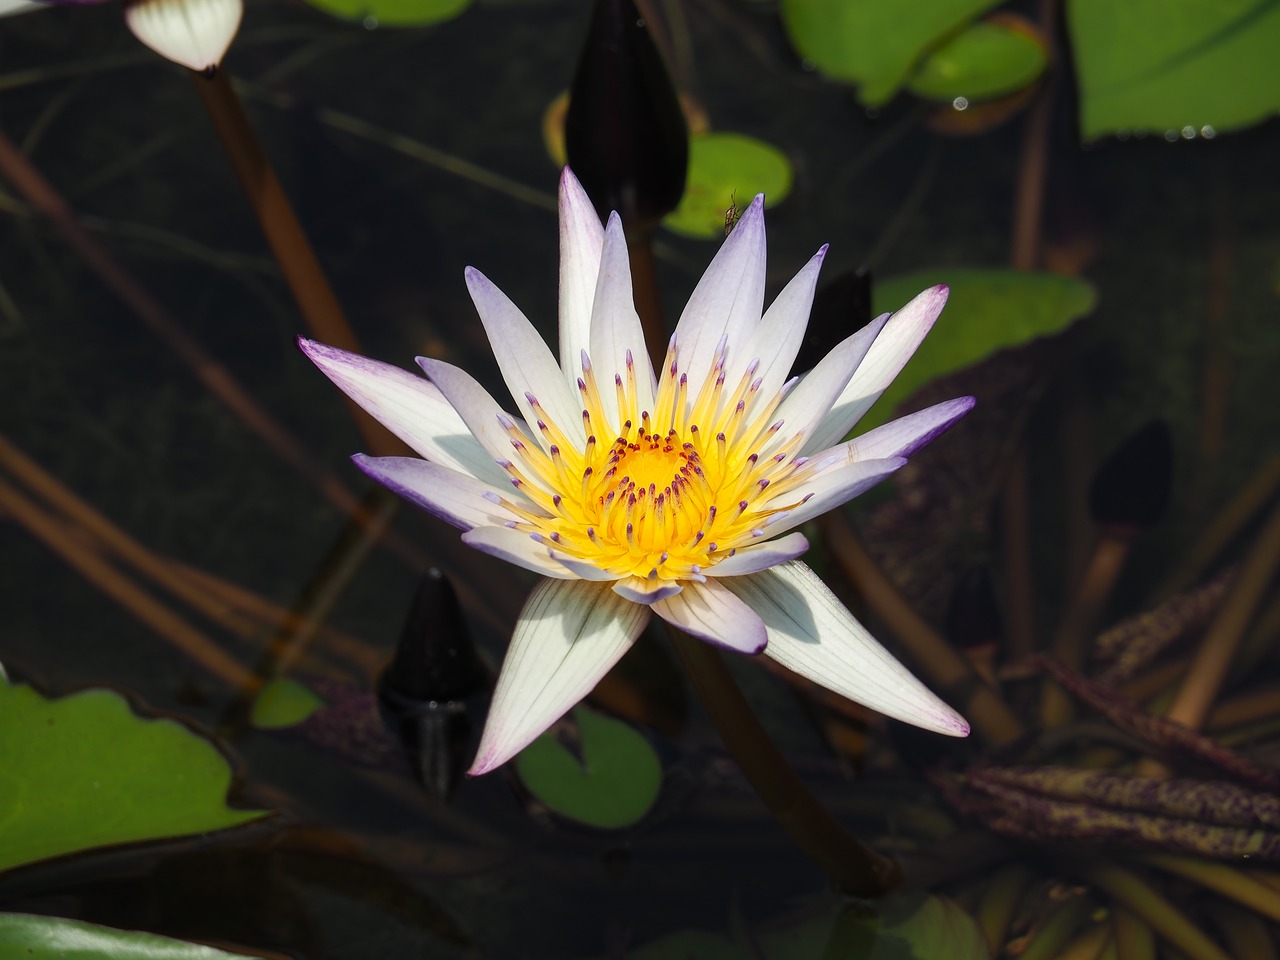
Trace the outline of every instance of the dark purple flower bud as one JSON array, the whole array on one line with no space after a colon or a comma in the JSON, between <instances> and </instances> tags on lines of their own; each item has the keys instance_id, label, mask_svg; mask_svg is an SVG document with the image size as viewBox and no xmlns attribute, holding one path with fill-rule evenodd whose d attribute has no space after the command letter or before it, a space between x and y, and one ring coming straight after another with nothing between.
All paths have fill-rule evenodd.
<instances>
[{"instance_id":1,"label":"dark purple flower bud","mask_svg":"<svg viewBox=\"0 0 1280 960\"><path fill-rule=\"evenodd\" d=\"M1153 420L1134 433L1116 449L1098 469L1090 489L1089 504L1092 517L1099 525L1144 528L1154 525L1164 514L1170 497L1173 467L1172 439L1167 423L1162 420Z\"/></svg>"},{"instance_id":2,"label":"dark purple flower bud","mask_svg":"<svg viewBox=\"0 0 1280 960\"><path fill-rule=\"evenodd\" d=\"M810 370L838 344L851 334L867 324L871 318L871 274L868 267L862 266L843 272L817 290L812 307L805 336L792 370L798 372Z\"/></svg>"},{"instance_id":3,"label":"dark purple flower bud","mask_svg":"<svg viewBox=\"0 0 1280 960\"><path fill-rule=\"evenodd\" d=\"M629 227L654 222L675 208L683 195L688 161L688 132L676 90L633 0L597 0L570 94L565 133L568 161L603 219L615 209Z\"/></svg>"}]
</instances>

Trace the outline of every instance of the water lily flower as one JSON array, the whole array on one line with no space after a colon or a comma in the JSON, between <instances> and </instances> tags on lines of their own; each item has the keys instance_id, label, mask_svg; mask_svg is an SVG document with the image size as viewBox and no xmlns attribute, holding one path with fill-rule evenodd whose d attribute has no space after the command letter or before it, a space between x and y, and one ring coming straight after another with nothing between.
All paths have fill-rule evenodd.
<instances>
[{"instance_id":1,"label":"water lily flower","mask_svg":"<svg viewBox=\"0 0 1280 960\"><path fill-rule=\"evenodd\" d=\"M302 339L301 348L334 383L423 457L354 457L361 470L400 495L461 529L463 542L542 575L517 622L471 774L484 773L507 761L584 697L626 652L655 614L684 632L732 651L769 656L790 670L888 716L940 733L964 737L969 726L878 643L799 558L809 547L799 526L858 495L904 465L910 454L956 422L974 403L967 397L935 405L845 442L843 438L892 380L935 321L947 297L945 286L929 288L892 316L885 314L843 341L803 377L787 378L805 332L824 246L764 311L765 243L762 195L753 200L693 291L655 376L633 302L626 242L616 213L603 226L584 191L567 167L561 179L559 360L522 312L478 270L467 269L466 282L518 413L507 412L470 374L441 360L417 358L427 380L393 366Z\"/></svg>"}]
</instances>

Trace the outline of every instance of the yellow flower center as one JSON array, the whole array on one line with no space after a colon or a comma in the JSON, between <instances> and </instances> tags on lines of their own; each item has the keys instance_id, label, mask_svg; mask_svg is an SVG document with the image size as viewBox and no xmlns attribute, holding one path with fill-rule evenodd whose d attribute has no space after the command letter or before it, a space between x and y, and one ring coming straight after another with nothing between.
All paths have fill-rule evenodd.
<instances>
[{"instance_id":1,"label":"yellow flower center","mask_svg":"<svg viewBox=\"0 0 1280 960\"><path fill-rule=\"evenodd\" d=\"M765 537L769 519L804 502L787 495L805 475L804 459L795 456L804 441L801 434L780 440L781 421L770 422L787 389L767 400L757 397L760 383L751 364L734 394L724 397L723 348L697 398L688 398L687 379L677 368L674 343L668 354L653 413L638 407L633 363L627 355L627 379L615 377L616 420L608 416L586 355L579 383L586 445L574 444L531 396L545 450L532 447L515 423L506 423L517 458L501 462L531 504L504 499L503 504L521 519L516 525L567 558L588 564L618 578L633 576L648 580L704 580L702 571ZM599 442L596 431L613 433L612 443Z\"/></svg>"}]
</instances>

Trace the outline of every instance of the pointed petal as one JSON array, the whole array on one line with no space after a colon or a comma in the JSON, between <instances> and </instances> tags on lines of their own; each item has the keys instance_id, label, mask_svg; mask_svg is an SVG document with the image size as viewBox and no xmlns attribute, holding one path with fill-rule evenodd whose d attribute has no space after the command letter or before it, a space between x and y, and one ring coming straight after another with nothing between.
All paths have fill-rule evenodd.
<instances>
[{"instance_id":1,"label":"pointed petal","mask_svg":"<svg viewBox=\"0 0 1280 960\"><path fill-rule=\"evenodd\" d=\"M814 297L819 272L828 248L825 244L793 278L771 304L740 354L745 364L759 358L760 365L757 375L762 381L757 396L767 400L774 397L786 381L804 338ZM726 380L736 384L736 378Z\"/></svg>"},{"instance_id":2,"label":"pointed petal","mask_svg":"<svg viewBox=\"0 0 1280 960\"><path fill-rule=\"evenodd\" d=\"M472 477L424 460L408 457L372 457L357 453L352 459L363 472L400 496L464 531L479 526L504 523L515 518L496 501L498 491Z\"/></svg>"},{"instance_id":3,"label":"pointed petal","mask_svg":"<svg viewBox=\"0 0 1280 960\"><path fill-rule=\"evenodd\" d=\"M566 166L562 172L559 194L559 220L560 234L559 331L560 365L572 388L575 384L581 351L589 348L592 310L599 272L604 232L590 199L571 170Z\"/></svg>"},{"instance_id":4,"label":"pointed petal","mask_svg":"<svg viewBox=\"0 0 1280 960\"><path fill-rule=\"evenodd\" d=\"M631 355L635 370L637 404L640 411L653 412L654 376L639 318L634 305L632 283L626 241L618 213L612 213L606 227L591 320L589 356L601 391L608 397L612 392L615 374L628 381L627 354ZM611 418L610 426L616 431L619 426L616 405L605 403L606 412Z\"/></svg>"},{"instance_id":5,"label":"pointed petal","mask_svg":"<svg viewBox=\"0 0 1280 960\"><path fill-rule=\"evenodd\" d=\"M802 563L796 561L747 577L727 579L722 582L762 617L769 633L765 654L796 673L883 714L949 736L967 736L969 728L965 720L933 694L863 628L815 574Z\"/></svg>"},{"instance_id":6,"label":"pointed petal","mask_svg":"<svg viewBox=\"0 0 1280 960\"><path fill-rule=\"evenodd\" d=\"M304 353L325 375L357 404L423 457L491 483L503 484L507 482L505 473L493 462L493 458L473 436L463 420L437 387L422 378L397 367L300 337L297 343Z\"/></svg>"},{"instance_id":7,"label":"pointed petal","mask_svg":"<svg viewBox=\"0 0 1280 960\"><path fill-rule=\"evenodd\" d=\"M734 369L743 369L750 358L738 364L738 356L745 352L746 342L759 323L763 307L766 255L762 195L758 195L747 208L698 283L677 324L676 335L680 348L679 360L680 370L688 375L691 392L695 392L708 377L721 337L727 337Z\"/></svg>"},{"instance_id":8,"label":"pointed petal","mask_svg":"<svg viewBox=\"0 0 1280 960\"><path fill-rule=\"evenodd\" d=\"M585 696L630 647L650 619L650 608L629 602L601 584L547 580L537 586L522 611L501 670L476 759L468 773L476 776L495 768L516 754Z\"/></svg>"},{"instance_id":9,"label":"pointed petal","mask_svg":"<svg viewBox=\"0 0 1280 960\"><path fill-rule=\"evenodd\" d=\"M870 408L901 370L935 322L946 302L949 291L945 285L937 285L922 292L890 318L855 374L827 416L811 435L803 452L822 450L841 441L866 411Z\"/></svg>"},{"instance_id":10,"label":"pointed petal","mask_svg":"<svg viewBox=\"0 0 1280 960\"><path fill-rule=\"evenodd\" d=\"M814 369L808 372L777 409L777 419L786 423L785 436L792 436L798 433L808 434L820 424L856 372L876 340L887 318L882 317L874 320L833 348Z\"/></svg>"},{"instance_id":11,"label":"pointed petal","mask_svg":"<svg viewBox=\"0 0 1280 960\"><path fill-rule=\"evenodd\" d=\"M501 418L505 418L516 424L527 437L528 429L524 422L507 414L481 384L465 371L447 362L419 356L417 362L427 376L461 418L471 436L482 445L492 460L510 460L513 454L512 439L501 424ZM510 485L510 478L495 463L495 468L503 479L498 488L506 491Z\"/></svg>"},{"instance_id":12,"label":"pointed petal","mask_svg":"<svg viewBox=\"0 0 1280 960\"><path fill-rule=\"evenodd\" d=\"M748 654L757 654L765 650L767 639L765 624L756 612L718 581L709 581L705 583L688 582L681 593L654 603L651 608L668 622L691 635L721 647Z\"/></svg>"},{"instance_id":13,"label":"pointed petal","mask_svg":"<svg viewBox=\"0 0 1280 960\"><path fill-rule=\"evenodd\" d=\"M575 391L571 391L564 375L541 336L515 304L479 271L469 267L465 272L467 286L485 329L503 378L514 399L532 427L539 418L529 398L534 397L559 428L575 443L585 443L580 406ZM547 447L541 432L534 430L535 438Z\"/></svg>"},{"instance_id":14,"label":"pointed petal","mask_svg":"<svg viewBox=\"0 0 1280 960\"><path fill-rule=\"evenodd\" d=\"M962 397L940 403L882 425L861 436L812 456L811 465L816 471L823 471L835 465L863 460L908 457L950 428L971 410L976 401L974 397Z\"/></svg>"},{"instance_id":15,"label":"pointed petal","mask_svg":"<svg viewBox=\"0 0 1280 960\"><path fill-rule=\"evenodd\" d=\"M907 459L899 457L854 462L833 467L816 475L787 495L787 499L805 497L804 502L787 512L771 518L766 527L772 535L791 529L847 502L874 486L906 464Z\"/></svg>"},{"instance_id":16,"label":"pointed petal","mask_svg":"<svg viewBox=\"0 0 1280 960\"><path fill-rule=\"evenodd\" d=\"M638 577L630 577L615 582L612 588L615 593L633 602L649 605L676 595L682 591L683 585L677 582L652 580L645 580Z\"/></svg>"},{"instance_id":17,"label":"pointed petal","mask_svg":"<svg viewBox=\"0 0 1280 960\"><path fill-rule=\"evenodd\" d=\"M552 558L547 547L536 541L527 533L503 526L478 526L463 534L461 538L467 545L513 564L550 578L565 580L578 580L574 574Z\"/></svg>"},{"instance_id":18,"label":"pointed petal","mask_svg":"<svg viewBox=\"0 0 1280 960\"><path fill-rule=\"evenodd\" d=\"M797 558L809 550L809 543L801 533L797 532L773 540L739 549L730 557L703 570L706 577L730 577L754 573Z\"/></svg>"},{"instance_id":19,"label":"pointed petal","mask_svg":"<svg viewBox=\"0 0 1280 960\"><path fill-rule=\"evenodd\" d=\"M609 573L590 563L567 555L553 546L548 549L551 557L580 579L596 582L617 582L616 574Z\"/></svg>"}]
</instances>

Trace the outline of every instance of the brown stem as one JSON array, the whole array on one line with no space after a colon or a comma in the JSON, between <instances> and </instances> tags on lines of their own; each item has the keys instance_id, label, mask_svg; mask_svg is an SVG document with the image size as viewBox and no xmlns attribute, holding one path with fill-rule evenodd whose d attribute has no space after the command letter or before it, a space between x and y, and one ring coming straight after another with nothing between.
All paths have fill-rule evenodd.
<instances>
[{"instance_id":1,"label":"brown stem","mask_svg":"<svg viewBox=\"0 0 1280 960\"><path fill-rule=\"evenodd\" d=\"M225 71L218 69L209 74L193 74L198 90L295 301L313 336L329 344L353 352L360 352L359 343L257 137ZM371 452L382 456L404 453L402 445L352 401L348 400L358 427Z\"/></svg>"},{"instance_id":2,"label":"brown stem","mask_svg":"<svg viewBox=\"0 0 1280 960\"><path fill-rule=\"evenodd\" d=\"M773 743L734 682L718 652L709 645L670 628L671 641L698 694L730 752L765 805L797 844L827 872L845 894L864 897L881 897L902 882L899 865L872 850L844 829L811 793Z\"/></svg>"},{"instance_id":3,"label":"brown stem","mask_svg":"<svg viewBox=\"0 0 1280 960\"><path fill-rule=\"evenodd\" d=\"M831 511L820 520L825 543L835 556L841 567L874 613L886 624L917 665L939 689L963 701L955 704L969 719L976 733L989 743L998 745L1012 742L1023 734L1021 723L996 692L980 679L966 660L961 656L915 612L859 542L848 521L839 511Z\"/></svg>"}]
</instances>

